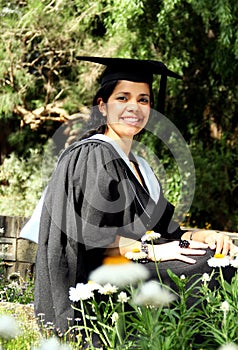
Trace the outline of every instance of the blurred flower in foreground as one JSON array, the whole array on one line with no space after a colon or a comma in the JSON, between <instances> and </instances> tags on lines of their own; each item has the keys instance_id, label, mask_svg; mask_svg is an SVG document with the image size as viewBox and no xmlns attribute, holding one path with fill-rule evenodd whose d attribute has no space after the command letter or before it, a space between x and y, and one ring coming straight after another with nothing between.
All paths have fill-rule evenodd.
<instances>
[{"instance_id":1,"label":"blurred flower in foreground","mask_svg":"<svg viewBox=\"0 0 238 350\"><path fill-rule=\"evenodd\" d=\"M140 264L134 263L130 261L124 257L111 257L104 260L103 265L92 271L89 277L91 280L102 285L107 284L105 283L110 283L119 287L123 287L128 285L132 285L145 280L149 277L149 272L144 265Z\"/></svg>"},{"instance_id":2,"label":"blurred flower in foreground","mask_svg":"<svg viewBox=\"0 0 238 350\"><path fill-rule=\"evenodd\" d=\"M17 322L13 316L5 315L1 316L0 317L0 337L7 340L8 339L14 338L18 336L20 333L20 329Z\"/></svg>"},{"instance_id":3,"label":"blurred flower in foreground","mask_svg":"<svg viewBox=\"0 0 238 350\"><path fill-rule=\"evenodd\" d=\"M142 305L159 307L166 306L177 298L169 291L166 289L161 287L161 286L158 282L154 281L150 281L141 286L138 292L133 299L134 303L138 305Z\"/></svg>"},{"instance_id":4,"label":"blurred flower in foreground","mask_svg":"<svg viewBox=\"0 0 238 350\"><path fill-rule=\"evenodd\" d=\"M224 267L230 265L230 259L226 256L225 256L222 254L216 254L211 258L207 261L207 262L210 267Z\"/></svg>"},{"instance_id":5,"label":"blurred flower in foreground","mask_svg":"<svg viewBox=\"0 0 238 350\"><path fill-rule=\"evenodd\" d=\"M218 350L238 350L238 345L237 345L234 343L226 343L228 344L224 344L219 347Z\"/></svg>"},{"instance_id":6,"label":"blurred flower in foreground","mask_svg":"<svg viewBox=\"0 0 238 350\"><path fill-rule=\"evenodd\" d=\"M41 342L40 346L36 348L35 346L32 350L71 350L72 348L68 345L64 344L60 344L60 341L56 338L52 338L48 339L43 339Z\"/></svg>"},{"instance_id":7,"label":"blurred flower in foreground","mask_svg":"<svg viewBox=\"0 0 238 350\"><path fill-rule=\"evenodd\" d=\"M69 292L69 299L74 302L76 302L80 300L87 300L94 296L93 295L93 294L90 284L77 283L76 287L70 287Z\"/></svg>"}]
</instances>

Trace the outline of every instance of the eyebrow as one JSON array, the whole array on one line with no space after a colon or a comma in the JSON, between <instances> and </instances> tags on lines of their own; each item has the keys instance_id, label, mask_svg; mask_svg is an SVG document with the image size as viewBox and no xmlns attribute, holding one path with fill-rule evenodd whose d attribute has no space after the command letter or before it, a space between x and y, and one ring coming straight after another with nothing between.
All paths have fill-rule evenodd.
<instances>
[{"instance_id":1,"label":"eyebrow","mask_svg":"<svg viewBox=\"0 0 238 350\"><path fill-rule=\"evenodd\" d=\"M116 93L116 95L121 94L129 95L131 93L129 92L124 91L120 91ZM145 96L150 97L150 95L145 93L140 93L139 96Z\"/></svg>"}]
</instances>

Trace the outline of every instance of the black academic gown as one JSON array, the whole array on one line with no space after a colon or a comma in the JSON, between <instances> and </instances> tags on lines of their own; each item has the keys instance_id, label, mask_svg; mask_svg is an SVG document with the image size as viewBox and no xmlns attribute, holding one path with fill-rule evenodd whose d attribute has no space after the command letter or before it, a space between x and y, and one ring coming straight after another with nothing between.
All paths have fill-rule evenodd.
<instances>
[{"instance_id":1,"label":"black academic gown","mask_svg":"<svg viewBox=\"0 0 238 350\"><path fill-rule=\"evenodd\" d=\"M43 313L45 322L53 322L56 328L65 331L70 323L69 318L73 320L75 316L69 298L69 288L79 283L86 283L90 272L101 265L106 247L114 243L116 235L118 235L140 240L145 231L153 229L161 234L164 239L179 239L184 232L172 219L174 208L164 197L162 191L158 203L154 202L147 191L139 182L126 163L109 143L92 139L77 142L69 147L63 154L60 159L49 183L42 211L36 265L35 298L35 314ZM175 262L165 262L164 277L168 267L177 269ZM187 264L178 262L181 274L185 273L184 268L192 268ZM154 262L148 264L153 278L156 272ZM162 271L163 273L163 263L161 263Z\"/></svg>"}]
</instances>

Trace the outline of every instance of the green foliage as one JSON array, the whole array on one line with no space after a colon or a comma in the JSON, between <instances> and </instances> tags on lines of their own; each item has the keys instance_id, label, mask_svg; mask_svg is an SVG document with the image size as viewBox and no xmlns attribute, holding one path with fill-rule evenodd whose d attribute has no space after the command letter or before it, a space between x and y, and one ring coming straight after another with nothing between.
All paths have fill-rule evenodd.
<instances>
[{"instance_id":1,"label":"green foliage","mask_svg":"<svg viewBox=\"0 0 238 350\"><path fill-rule=\"evenodd\" d=\"M206 348L213 349L217 346L223 344L238 344L238 331L236 322L234 321L237 316L237 311L238 295L237 290L238 276L236 273L231 282L232 283L227 283L224 279L223 274L220 267L220 273L218 279L220 286L219 290L212 291L204 285L202 289L202 292L207 303L203 305L203 311L198 322L201 332L201 334L205 340Z\"/></svg>"},{"instance_id":2,"label":"green foliage","mask_svg":"<svg viewBox=\"0 0 238 350\"><path fill-rule=\"evenodd\" d=\"M238 147L237 143L228 142L225 137L220 140L216 140L210 147L206 147L202 140L193 142L191 147L196 170L196 190L195 195L191 209L191 216L190 221L192 225L199 227L205 227L209 224L212 228L237 232L238 228L238 215L237 188L238 178L237 157Z\"/></svg>"},{"instance_id":3,"label":"green foliage","mask_svg":"<svg viewBox=\"0 0 238 350\"><path fill-rule=\"evenodd\" d=\"M223 346L228 349L235 349L238 344L237 306L238 298L238 276L237 272L229 283L224 280L225 269L220 268L220 272L215 268L210 275L206 274L189 278L175 275L172 271L168 270L168 275L177 287L174 291L163 284L161 286L163 291L160 306L153 305L153 301L158 299L157 293L153 299L151 291L147 291L148 295L143 304L137 304L136 299L140 293L141 285L120 289L108 284L100 299L89 291L93 289L88 288L88 293L84 292L78 303L71 306L82 311L83 325L73 327L66 334L61 334L59 340L55 340L51 324L42 322L42 331L41 336L36 326L34 316L27 309L21 308L16 312L18 299L14 299L15 304L9 302L9 307L0 307L0 323L2 315L13 314L20 326L22 333L5 340L0 336L0 344L4 344L4 349L12 350L19 349L38 349L41 340L45 340L45 348L50 348L57 345L57 349L83 349L80 335L71 339L69 334L74 334L78 327L87 333L89 344L92 333L99 335L105 349L131 349L142 350L157 349L166 350L205 349L218 350ZM172 292L177 296L176 300L166 306L166 299ZM211 278L216 278L219 287L215 289L210 289L209 285ZM188 300L191 296L195 301L192 306L188 307ZM94 345L89 345L90 349L96 349ZM90 304L93 311L89 311ZM92 288L92 284L87 286ZM12 328L14 323L12 318ZM66 348L66 339L68 340Z\"/></svg>"},{"instance_id":4,"label":"green foliage","mask_svg":"<svg viewBox=\"0 0 238 350\"><path fill-rule=\"evenodd\" d=\"M0 296L0 301L3 302L16 302L22 304L29 304L33 302L34 300L34 280L30 273L29 273L25 279L22 278L19 273L15 272L13 273L12 273L7 276L4 275L6 274L0 274L1 281L0 286L1 291Z\"/></svg>"},{"instance_id":5,"label":"green foliage","mask_svg":"<svg viewBox=\"0 0 238 350\"><path fill-rule=\"evenodd\" d=\"M136 298L140 293L141 285L128 288L124 287L124 291L118 290L107 284L111 289L102 301L96 301L95 294L91 294L88 288L88 296L84 293L78 305L74 307L82 312L83 324L80 328L85 330L89 344L92 334L98 334L105 349L139 349L144 350L155 349L168 350L173 349L183 350L191 348L196 349L217 349L222 345L238 342L236 319L237 315L237 288L238 278L237 272L230 283L224 281L222 268L219 274L214 269L211 275L205 274L199 277L194 275L189 278L175 275L172 271L168 270L168 274L176 287L176 292L162 284L163 295L160 306L152 303L158 296L158 292L152 299L153 292L143 292L144 304L138 303ZM219 288L211 290L208 285L211 278L216 278ZM166 299L170 293L177 294L177 299L166 306ZM122 292L127 301L122 302L119 297ZM192 306L188 306L189 298L193 298L194 302ZM81 289L78 284L78 291ZM85 284L82 288L88 287Z\"/></svg>"},{"instance_id":6,"label":"green foliage","mask_svg":"<svg viewBox=\"0 0 238 350\"><path fill-rule=\"evenodd\" d=\"M42 182L41 173L42 157L37 150L30 150L30 157L26 160L17 158L15 154L11 153L10 157L6 158L1 166L0 179L0 211L2 215L17 216L29 217L31 214L42 192Z\"/></svg>"}]
</instances>

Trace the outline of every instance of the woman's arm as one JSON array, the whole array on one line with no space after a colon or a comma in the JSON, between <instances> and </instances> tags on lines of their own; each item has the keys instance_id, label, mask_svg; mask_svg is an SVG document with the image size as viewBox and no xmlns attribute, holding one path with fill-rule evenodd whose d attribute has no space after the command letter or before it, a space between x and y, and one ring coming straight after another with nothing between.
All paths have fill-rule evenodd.
<instances>
[{"instance_id":1,"label":"woman's arm","mask_svg":"<svg viewBox=\"0 0 238 350\"><path fill-rule=\"evenodd\" d=\"M178 260L186 262L192 264L197 261L193 259L186 256L188 255L203 255L206 253L205 249L209 246L204 243L195 241L191 242L189 248L181 248L178 241L171 242L157 245L148 244L148 256L149 260L154 261L159 261ZM135 249L141 249L141 242L131 239L120 236L117 236L115 242L111 246L107 248L106 255L121 255L125 256L126 252L130 252Z\"/></svg>"}]
</instances>

